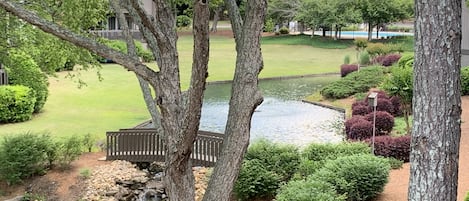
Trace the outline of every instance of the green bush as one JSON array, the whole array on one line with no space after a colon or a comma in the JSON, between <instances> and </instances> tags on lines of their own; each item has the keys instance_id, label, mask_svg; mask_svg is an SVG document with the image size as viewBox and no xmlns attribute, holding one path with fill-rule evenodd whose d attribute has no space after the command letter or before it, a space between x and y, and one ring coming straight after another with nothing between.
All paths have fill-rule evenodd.
<instances>
[{"instance_id":1,"label":"green bush","mask_svg":"<svg viewBox=\"0 0 469 201\"><path fill-rule=\"evenodd\" d=\"M368 154L359 154L350 156L340 157L334 160L328 161L321 169L311 176L314 180L327 182L333 185L336 189L338 194L343 194L347 196L347 200L361 201L370 200L383 191L385 185L388 181L390 167L389 162L385 159Z\"/></svg>"},{"instance_id":2,"label":"green bush","mask_svg":"<svg viewBox=\"0 0 469 201\"><path fill-rule=\"evenodd\" d=\"M5 86L0 86L0 123L20 122L28 120L32 118L32 114L34 110L34 106L36 101L36 96L35 98L34 93L29 87L18 85L7 85Z\"/></svg>"},{"instance_id":3,"label":"green bush","mask_svg":"<svg viewBox=\"0 0 469 201\"><path fill-rule=\"evenodd\" d=\"M191 25L192 21L192 19L186 15L179 15L178 17L177 15L176 21L176 25L178 28L187 27Z\"/></svg>"},{"instance_id":4,"label":"green bush","mask_svg":"<svg viewBox=\"0 0 469 201\"><path fill-rule=\"evenodd\" d=\"M366 51L362 51L361 53L360 51L359 57L359 61L358 61L360 65L366 65L370 64L370 56L368 52Z\"/></svg>"},{"instance_id":5,"label":"green bush","mask_svg":"<svg viewBox=\"0 0 469 201\"><path fill-rule=\"evenodd\" d=\"M365 49L368 45L368 40L366 39L355 39L354 42L355 47L356 45L356 50L360 51Z\"/></svg>"},{"instance_id":6,"label":"green bush","mask_svg":"<svg viewBox=\"0 0 469 201\"><path fill-rule=\"evenodd\" d=\"M345 98L360 92L367 92L370 88L378 86L384 78L383 69L382 67L367 67L351 73L341 79L330 84L321 89L320 94L326 98L336 99Z\"/></svg>"},{"instance_id":7,"label":"green bush","mask_svg":"<svg viewBox=\"0 0 469 201\"><path fill-rule=\"evenodd\" d=\"M341 31L358 31L359 29L358 25L354 24L353 25L349 25L341 28Z\"/></svg>"},{"instance_id":8,"label":"green bush","mask_svg":"<svg viewBox=\"0 0 469 201\"><path fill-rule=\"evenodd\" d=\"M289 29L288 28L284 26L285 27L282 27L279 29L279 33L283 35L288 34L289 34Z\"/></svg>"},{"instance_id":9,"label":"green bush","mask_svg":"<svg viewBox=\"0 0 469 201\"><path fill-rule=\"evenodd\" d=\"M388 158L385 158L388 162L390 165L391 169L401 169L404 163L404 162L395 158L391 157L386 157Z\"/></svg>"},{"instance_id":10,"label":"green bush","mask_svg":"<svg viewBox=\"0 0 469 201\"><path fill-rule=\"evenodd\" d=\"M46 153L50 145L50 137L45 134L37 135L39 134L25 133L18 135L5 137L0 143L0 178L6 181L10 184L15 184L20 182L24 179L37 174L43 174L47 164L47 157Z\"/></svg>"},{"instance_id":11,"label":"green bush","mask_svg":"<svg viewBox=\"0 0 469 201\"><path fill-rule=\"evenodd\" d=\"M344 64L350 64L350 56L348 55L347 54L344 58Z\"/></svg>"},{"instance_id":12,"label":"green bush","mask_svg":"<svg viewBox=\"0 0 469 201\"><path fill-rule=\"evenodd\" d=\"M59 166L64 169L69 167L71 163L72 162L81 155L82 151L82 140L77 136L75 135L68 138L63 141L58 143L59 147L58 148L58 152L57 161Z\"/></svg>"},{"instance_id":13,"label":"green bush","mask_svg":"<svg viewBox=\"0 0 469 201\"><path fill-rule=\"evenodd\" d=\"M469 95L469 66L461 69L461 95Z\"/></svg>"},{"instance_id":14,"label":"green bush","mask_svg":"<svg viewBox=\"0 0 469 201\"><path fill-rule=\"evenodd\" d=\"M315 180L311 178L305 180L291 181L287 184L282 187L277 195L275 200L280 201L345 201L346 196L342 195L338 195L334 187L330 184L326 182L322 181Z\"/></svg>"},{"instance_id":15,"label":"green bush","mask_svg":"<svg viewBox=\"0 0 469 201\"><path fill-rule=\"evenodd\" d=\"M288 181L293 175L296 171L300 162L300 154L298 148L292 145L283 145L270 142L271 141L260 139L262 140L257 141L250 145L247 152L245 156L245 160L259 160L266 169L275 173L281 177L283 181Z\"/></svg>"},{"instance_id":16,"label":"green bush","mask_svg":"<svg viewBox=\"0 0 469 201\"><path fill-rule=\"evenodd\" d=\"M465 197L464 200L465 201L469 201L469 192L467 192Z\"/></svg>"},{"instance_id":17,"label":"green bush","mask_svg":"<svg viewBox=\"0 0 469 201\"><path fill-rule=\"evenodd\" d=\"M351 143L327 144L320 144L314 143L309 145L303 150L301 154L303 158L298 166L298 170L295 175L295 179L299 179L304 178L312 174L324 166L325 162L329 160L333 160L339 157L352 155L359 154L367 154L371 153L371 149L366 143L356 142Z\"/></svg>"},{"instance_id":18,"label":"green bush","mask_svg":"<svg viewBox=\"0 0 469 201\"><path fill-rule=\"evenodd\" d=\"M279 187L281 181L281 177L271 171L268 171L261 161L255 159L251 160L244 160L242 167L235 185L234 190L238 199L243 200L247 200L255 198L270 198L275 196L276 191Z\"/></svg>"},{"instance_id":19,"label":"green bush","mask_svg":"<svg viewBox=\"0 0 469 201\"><path fill-rule=\"evenodd\" d=\"M82 144L86 151L91 152L93 147L95 143L95 137L93 136L89 133L85 135L84 136L82 140Z\"/></svg>"},{"instance_id":20,"label":"green bush","mask_svg":"<svg viewBox=\"0 0 469 201\"><path fill-rule=\"evenodd\" d=\"M148 62L155 61L155 59L152 52L144 48L141 42L137 41L135 41L136 49L137 49L137 53L140 58L142 58L143 62Z\"/></svg>"},{"instance_id":21,"label":"green bush","mask_svg":"<svg viewBox=\"0 0 469 201\"><path fill-rule=\"evenodd\" d=\"M22 85L26 86L30 88L34 91L34 96L36 97L36 101L34 105L34 112L36 113L40 111L43 107L47 99L48 95L48 81L47 77L40 69L34 61L32 57L23 52L16 51L12 51L5 63L9 76L9 80L10 84L17 85Z\"/></svg>"},{"instance_id":22,"label":"green bush","mask_svg":"<svg viewBox=\"0 0 469 201\"><path fill-rule=\"evenodd\" d=\"M270 18L266 20L264 26L264 32L267 32L272 33L276 30L274 30L275 28L275 24L271 18Z\"/></svg>"},{"instance_id":23,"label":"green bush","mask_svg":"<svg viewBox=\"0 0 469 201\"><path fill-rule=\"evenodd\" d=\"M407 66L409 67L413 67L413 66L408 66L410 64L413 64L414 56L415 55L405 55L401 57L398 62L398 66L402 68L407 67ZM411 61L412 61L412 63L408 63Z\"/></svg>"}]
</instances>

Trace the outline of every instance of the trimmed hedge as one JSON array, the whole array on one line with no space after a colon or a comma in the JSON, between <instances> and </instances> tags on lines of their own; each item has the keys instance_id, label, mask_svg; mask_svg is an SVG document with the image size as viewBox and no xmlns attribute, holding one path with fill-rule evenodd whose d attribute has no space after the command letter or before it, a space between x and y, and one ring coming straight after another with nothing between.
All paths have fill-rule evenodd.
<instances>
[{"instance_id":1,"label":"trimmed hedge","mask_svg":"<svg viewBox=\"0 0 469 201\"><path fill-rule=\"evenodd\" d=\"M352 110L352 116L358 115L363 116L367 115L371 111L369 106L362 105L359 105L355 106Z\"/></svg>"},{"instance_id":2,"label":"trimmed hedge","mask_svg":"<svg viewBox=\"0 0 469 201\"><path fill-rule=\"evenodd\" d=\"M395 63L398 62L401 57L401 55L399 54L388 54L390 55L386 55L381 64L384 66L389 67L387 66L391 66Z\"/></svg>"},{"instance_id":3,"label":"trimmed hedge","mask_svg":"<svg viewBox=\"0 0 469 201\"><path fill-rule=\"evenodd\" d=\"M348 200L360 201L371 200L384 190L384 186L388 181L390 166L389 162L385 159L368 154L362 154L356 155L342 157L329 161L318 171L311 176L313 180L322 181L332 184L336 188L338 195L346 195Z\"/></svg>"},{"instance_id":4,"label":"trimmed hedge","mask_svg":"<svg viewBox=\"0 0 469 201\"><path fill-rule=\"evenodd\" d=\"M6 68L8 72L9 78L9 83L13 85L23 85L28 87L32 89L36 98L34 105L34 113L39 112L43 107L47 99L48 95L48 81L47 77L40 69L31 56L23 52L15 51L11 51L8 58L5 62Z\"/></svg>"},{"instance_id":5,"label":"trimmed hedge","mask_svg":"<svg viewBox=\"0 0 469 201\"><path fill-rule=\"evenodd\" d=\"M382 99L378 98L377 103L377 105L376 110L378 111L382 111L387 112L391 114L395 113L394 112L394 106L389 99Z\"/></svg>"},{"instance_id":6,"label":"trimmed hedge","mask_svg":"<svg viewBox=\"0 0 469 201\"><path fill-rule=\"evenodd\" d=\"M309 177L305 180L297 180L291 181L287 184L282 187L277 195L275 200L280 201L346 201L346 195L338 195L334 187L329 183L323 181L315 180Z\"/></svg>"},{"instance_id":7,"label":"trimmed hedge","mask_svg":"<svg viewBox=\"0 0 469 201\"><path fill-rule=\"evenodd\" d=\"M376 114L376 120L375 124L376 128L376 135L384 135L389 134L392 130L394 126L394 118L392 115L387 112L383 111L377 111ZM365 119L370 122L371 122L372 124L374 115L373 113L369 113L369 114L365 116Z\"/></svg>"},{"instance_id":8,"label":"trimmed hedge","mask_svg":"<svg viewBox=\"0 0 469 201\"><path fill-rule=\"evenodd\" d=\"M20 122L28 120L32 118L32 113L33 113L36 100L33 90L28 87L19 85L7 85L5 86L0 86L0 123L7 123Z\"/></svg>"},{"instance_id":9,"label":"trimmed hedge","mask_svg":"<svg viewBox=\"0 0 469 201\"><path fill-rule=\"evenodd\" d=\"M409 136L392 137L390 136L378 136L376 137L375 138L375 155L386 157L391 157L405 162L409 162L410 152L410 147L411 137ZM369 139L365 141L371 146L373 140Z\"/></svg>"},{"instance_id":10,"label":"trimmed hedge","mask_svg":"<svg viewBox=\"0 0 469 201\"><path fill-rule=\"evenodd\" d=\"M401 100L400 98L396 96L393 96L389 99L390 101L393 106L393 116L402 116L403 114L403 112L401 106Z\"/></svg>"},{"instance_id":11,"label":"trimmed hedge","mask_svg":"<svg viewBox=\"0 0 469 201\"><path fill-rule=\"evenodd\" d=\"M371 122L367 121L359 121L351 126L350 131L351 132L347 133L347 139L350 140L364 140L370 137L372 137L373 133L373 125Z\"/></svg>"},{"instance_id":12,"label":"trimmed hedge","mask_svg":"<svg viewBox=\"0 0 469 201\"><path fill-rule=\"evenodd\" d=\"M357 71L351 73L339 80L328 85L321 89L320 94L326 98L337 99L345 98L350 96L356 93L363 92L367 92L370 88L375 87L381 83L384 78L383 71L383 67L368 67L360 70L359 72Z\"/></svg>"},{"instance_id":13,"label":"trimmed hedge","mask_svg":"<svg viewBox=\"0 0 469 201\"><path fill-rule=\"evenodd\" d=\"M281 177L282 181L288 181L293 175L297 170L298 166L300 163L300 153L297 147L290 145L286 145L274 143L264 139L260 139L262 140L257 141L250 145L245 156L245 160L259 160L266 169L275 173Z\"/></svg>"},{"instance_id":14,"label":"trimmed hedge","mask_svg":"<svg viewBox=\"0 0 469 201\"><path fill-rule=\"evenodd\" d=\"M366 121L364 117L364 116L359 115L356 115L352 116L349 120L348 118L345 122L345 132L347 135L350 131L350 128L355 124L361 121Z\"/></svg>"},{"instance_id":15,"label":"trimmed hedge","mask_svg":"<svg viewBox=\"0 0 469 201\"><path fill-rule=\"evenodd\" d=\"M281 177L273 172L266 169L262 162L256 159L251 160L244 160L242 167L237 180L234 187L234 191L236 195L239 200L248 200L256 198L270 198L274 197L276 192L279 187L281 181Z\"/></svg>"},{"instance_id":16,"label":"trimmed hedge","mask_svg":"<svg viewBox=\"0 0 469 201\"><path fill-rule=\"evenodd\" d=\"M345 77L346 76L350 73L358 70L358 66L355 64L342 64L340 68L341 68L340 74L341 72L341 77Z\"/></svg>"}]
</instances>

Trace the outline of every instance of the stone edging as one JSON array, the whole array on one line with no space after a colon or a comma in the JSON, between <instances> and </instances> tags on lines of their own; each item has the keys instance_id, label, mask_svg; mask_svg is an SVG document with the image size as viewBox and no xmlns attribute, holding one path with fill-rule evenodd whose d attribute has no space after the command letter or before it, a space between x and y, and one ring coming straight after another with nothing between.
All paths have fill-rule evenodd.
<instances>
[{"instance_id":1,"label":"stone edging","mask_svg":"<svg viewBox=\"0 0 469 201\"><path fill-rule=\"evenodd\" d=\"M300 78L311 77L315 77L328 76L341 75L338 73L324 73L320 74L311 74L301 75L287 76L273 77L265 78L261 78L257 79L260 81L265 80L276 80L291 79ZM223 80L221 81L212 81L205 83L208 85L217 84L232 83L232 80Z\"/></svg>"},{"instance_id":2,"label":"stone edging","mask_svg":"<svg viewBox=\"0 0 469 201\"><path fill-rule=\"evenodd\" d=\"M316 102L308 101L306 100L302 100L302 102L311 104L322 107L330 109L343 113L345 115L346 110L342 108L328 105Z\"/></svg>"}]
</instances>

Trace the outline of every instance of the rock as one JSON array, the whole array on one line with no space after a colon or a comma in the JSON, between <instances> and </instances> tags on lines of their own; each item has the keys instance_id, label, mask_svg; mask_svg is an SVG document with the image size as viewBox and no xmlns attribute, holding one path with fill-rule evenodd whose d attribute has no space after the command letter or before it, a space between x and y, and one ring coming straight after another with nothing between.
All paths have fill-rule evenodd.
<instances>
[{"instance_id":1,"label":"rock","mask_svg":"<svg viewBox=\"0 0 469 201\"><path fill-rule=\"evenodd\" d=\"M161 172L163 172L165 168L164 162L154 162L152 163L151 163L148 169L148 170L150 173L151 174L155 174Z\"/></svg>"},{"instance_id":2,"label":"rock","mask_svg":"<svg viewBox=\"0 0 469 201\"><path fill-rule=\"evenodd\" d=\"M146 184L146 188L151 189L159 190L161 189L165 189L165 187L163 183L164 182L159 181L151 180L147 183Z\"/></svg>"},{"instance_id":3,"label":"rock","mask_svg":"<svg viewBox=\"0 0 469 201\"><path fill-rule=\"evenodd\" d=\"M116 195L119 191L112 190L107 192L106 191L105 196L112 196Z\"/></svg>"},{"instance_id":4,"label":"rock","mask_svg":"<svg viewBox=\"0 0 469 201\"><path fill-rule=\"evenodd\" d=\"M15 197L11 199L5 200L6 201L22 201L24 197L25 196L22 195Z\"/></svg>"}]
</instances>

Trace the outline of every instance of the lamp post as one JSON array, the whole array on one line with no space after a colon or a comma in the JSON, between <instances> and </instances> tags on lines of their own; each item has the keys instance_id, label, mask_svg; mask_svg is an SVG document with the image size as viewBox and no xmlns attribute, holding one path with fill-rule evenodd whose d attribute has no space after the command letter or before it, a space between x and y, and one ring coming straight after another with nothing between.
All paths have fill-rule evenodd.
<instances>
[{"instance_id":1,"label":"lamp post","mask_svg":"<svg viewBox=\"0 0 469 201\"><path fill-rule=\"evenodd\" d=\"M375 143L376 125L376 109L378 96L378 93L374 92L372 92L368 97L368 105L373 107L373 126L372 143L372 154L374 154L375 147Z\"/></svg>"}]
</instances>

